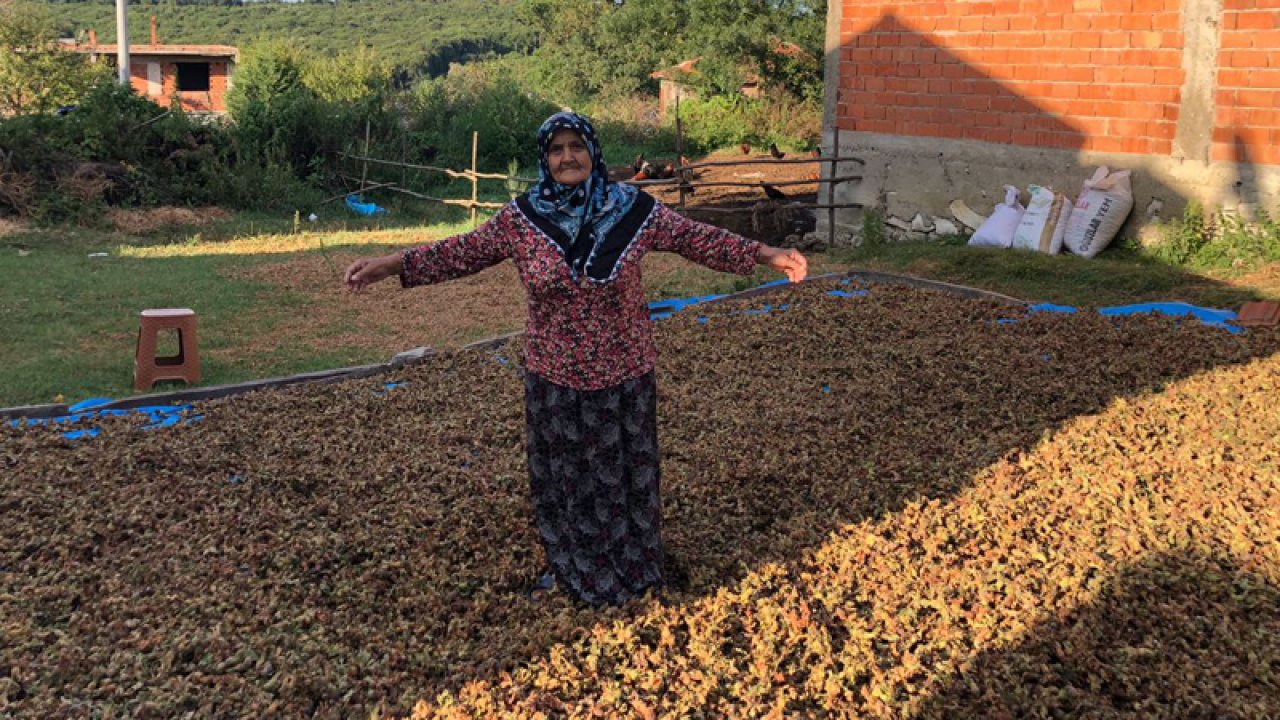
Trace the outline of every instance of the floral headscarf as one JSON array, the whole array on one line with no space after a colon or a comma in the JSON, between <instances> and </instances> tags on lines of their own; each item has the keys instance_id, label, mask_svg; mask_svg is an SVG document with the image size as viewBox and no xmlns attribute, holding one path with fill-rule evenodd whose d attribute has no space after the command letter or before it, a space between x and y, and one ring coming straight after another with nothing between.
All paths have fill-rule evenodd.
<instances>
[{"instance_id":1,"label":"floral headscarf","mask_svg":"<svg viewBox=\"0 0 1280 720\"><path fill-rule=\"evenodd\" d=\"M546 120L538 130L540 182L529 192L529 202L538 214L562 230L572 243L567 254L571 266L581 275L592 250L596 248L631 208L638 194L634 187L612 182L609 177L595 129L586 117L566 111L554 114ZM586 145L591 156L592 168L588 180L575 186L562 185L553 179L548 162L548 152L551 139L556 132L565 129L577 132ZM578 240L584 228L588 233Z\"/></svg>"}]
</instances>

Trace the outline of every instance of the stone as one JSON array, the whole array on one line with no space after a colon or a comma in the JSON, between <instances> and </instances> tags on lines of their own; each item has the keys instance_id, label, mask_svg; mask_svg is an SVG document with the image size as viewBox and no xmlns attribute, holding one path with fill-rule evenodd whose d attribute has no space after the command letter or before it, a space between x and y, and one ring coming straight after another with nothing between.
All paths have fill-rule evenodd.
<instances>
[{"instance_id":1,"label":"stone","mask_svg":"<svg viewBox=\"0 0 1280 720\"><path fill-rule=\"evenodd\" d=\"M434 354L433 348L427 347L418 347L396 354L392 359L390 363L391 367L396 368L419 362Z\"/></svg>"},{"instance_id":2,"label":"stone","mask_svg":"<svg viewBox=\"0 0 1280 720\"><path fill-rule=\"evenodd\" d=\"M934 218L934 231L939 236L952 236L959 235L960 231L957 225L949 220L942 218Z\"/></svg>"},{"instance_id":3,"label":"stone","mask_svg":"<svg viewBox=\"0 0 1280 720\"><path fill-rule=\"evenodd\" d=\"M922 214L916 213L910 224L911 231L928 233L933 230L933 223L929 222Z\"/></svg>"},{"instance_id":4,"label":"stone","mask_svg":"<svg viewBox=\"0 0 1280 720\"><path fill-rule=\"evenodd\" d=\"M1154 223L1149 223L1139 229L1137 235L1137 241L1140 247L1147 249L1153 248L1159 246L1163 241L1163 235L1158 224Z\"/></svg>"},{"instance_id":5,"label":"stone","mask_svg":"<svg viewBox=\"0 0 1280 720\"><path fill-rule=\"evenodd\" d=\"M891 216L884 222L889 226L900 230L907 231L911 230L911 224L895 216Z\"/></svg>"}]
</instances>

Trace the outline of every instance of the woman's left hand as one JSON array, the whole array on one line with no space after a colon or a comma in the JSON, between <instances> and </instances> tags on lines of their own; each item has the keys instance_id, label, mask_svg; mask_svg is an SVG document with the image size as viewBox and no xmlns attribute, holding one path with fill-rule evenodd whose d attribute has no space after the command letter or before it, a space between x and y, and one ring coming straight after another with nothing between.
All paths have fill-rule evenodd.
<instances>
[{"instance_id":1,"label":"woman's left hand","mask_svg":"<svg viewBox=\"0 0 1280 720\"><path fill-rule=\"evenodd\" d=\"M785 274L791 282L801 282L807 277L807 260L804 255L794 248L777 248L761 244L757 256L757 261Z\"/></svg>"}]
</instances>

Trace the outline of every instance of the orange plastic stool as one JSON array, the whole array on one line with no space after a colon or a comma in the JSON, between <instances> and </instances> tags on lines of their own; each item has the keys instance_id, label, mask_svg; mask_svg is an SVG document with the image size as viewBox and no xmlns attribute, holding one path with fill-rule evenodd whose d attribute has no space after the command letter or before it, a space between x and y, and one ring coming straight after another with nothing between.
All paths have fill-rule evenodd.
<instances>
[{"instance_id":1,"label":"orange plastic stool","mask_svg":"<svg viewBox=\"0 0 1280 720\"><path fill-rule=\"evenodd\" d=\"M151 388L157 380L181 380L193 385L200 382L200 372L196 328L196 315L193 310L182 308L150 309L142 311L135 357L135 389L142 390ZM179 348L177 356L156 357L159 330L174 329L178 332Z\"/></svg>"}]
</instances>

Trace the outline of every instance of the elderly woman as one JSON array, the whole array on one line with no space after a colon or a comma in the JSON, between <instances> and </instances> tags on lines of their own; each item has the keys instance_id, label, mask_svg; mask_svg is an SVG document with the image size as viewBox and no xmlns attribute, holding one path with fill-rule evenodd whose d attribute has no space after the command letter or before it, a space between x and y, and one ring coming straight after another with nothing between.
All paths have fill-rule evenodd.
<instances>
[{"instance_id":1,"label":"elderly woman","mask_svg":"<svg viewBox=\"0 0 1280 720\"><path fill-rule=\"evenodd\" d=\"M749 275L757 263L767 264L799 282L807 273L807 261L798 251L777 249L683 217L634 187L610 182L596 133L587 118L565 111L548 118L538 131L540 182L527 194L515 200L474 231L383 257L357 259L346 271L344 281L352 292L394 275L407 287L436 283L475 273L509 258L514 261L528 295L524 373L527 431L527 457L536 522L552 575L562 588L592 605L619 604L663 583L663 549L660 538L659 460L654 369L657 353L641 281L641 259L650 251L672 251L715 270Z\"/></svg>"}]
</instances>

